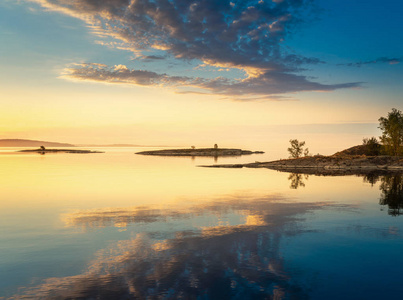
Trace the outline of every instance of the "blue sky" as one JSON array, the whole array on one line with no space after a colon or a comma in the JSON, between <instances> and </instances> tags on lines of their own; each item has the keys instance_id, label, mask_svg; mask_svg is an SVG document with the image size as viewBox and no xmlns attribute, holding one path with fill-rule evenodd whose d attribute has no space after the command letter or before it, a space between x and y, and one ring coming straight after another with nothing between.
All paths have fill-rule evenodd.
<instances>
[{"instance_id":1,"label":"blue sky","mask_svg":"<svg viewBox=\"0 0 403 300\"><path fill-rule=\"evenodd\" d=\"M401 17L403 6L401 1L374 1L292 0L258 1L112 0L99 1L81 0L31 0L11 1L7 0L0 3L0 81L7 98L3 103L15 116L14 121L21 125L18 119L31 112L38 116L42 107L52 107L57 115L77 108L80 94L93 96L106 95L115 100L102 99L98 106L87 104L87 108L97 111L112 125L122 125L118 114L112 116L107 112L112 104L123 107L134 97L131 109L151 109L156 106L165 107L164 111L177 115L175 121L166 119L166 124L190 122L176 114L184 100L188 102L195 119L203 121L197 110L224 109L234 125L241 111L251 110L247 120L262 119L259 112L268 110L267 126L284 124L279 116L296 124L342 123L376 123L379 116L384 115L393 107L402 109L402 97L403 21ZM78 127L92 119L91 126L106 126L106 121L98 122L95 116L74 120ZM12 135L13 131L6 128L11 125L3 123L0 128L4 136ZM71 105L63 96L72 93ZM66 122L57 126L64 129L69 127L66 116ZM16 126L19 134L24 135L23 126ZM140 117L141 123L146 127L147 120ZM334 112L326 118L322 117L330 110ZM36 100L27 101L27 94ZM297 116L298 111L308 117ZM48 120L49 111L42 118Z\"/></svg>"},{"instance_id":2,"label":"blue sky","mask_svg":"<svg viewBox=\"0 0 403 300\"><path fill-rule=\"evenodd\" d=\"M228 90L223 94L253 94L262 96L281 95L292 92L362 87L369 81L381 80L388 84L396 83L401 72L400 61L403 53L402 22L400 16L403 6L400 1L275 1L197 1L193 3L188 1L137 1L151 4L157 9L161 6L176 7L176 11L159 17L160 25L144 20L131 21L138 16L133 12L127 16L114 8L129 10L130 1L56 1L37 0L33 1L6 1L1 8L1 23L3 63L28 67L45 61L60 60L60 68L72 63L105 64L101 71L109 72L113 80L123 80L138 85L137 78L141 75L147 76L166 74L165 80L178 87L197 87L208 93L219 93L223 89ZM244 85L237 82L210 82L206 79L221 77L226 79L247 78L248 67L262 73L274 68L272 72ZM85 80L99 80L96 74L89 75L88 71L94 71L94 66L88 65L69 69L74 72L69 76ZM105 23L114 23L115 28L109 29L101 25L106 33L117 38L103 38L92 33L88 26L96 24L88 18ZM129 74L128 78L122 79L112 70L116 64L125 66L129 69L153 72L153 74ZM194 28L179 34L168 36L162 27L177 26L173 31L187 26L188 19L198 14L200 18L192 23ZM243 22L243 27L234 29L227 39L220 36L222 31L231 27L214 30L214 26L222 26L223 22ZM212 34L202 33L203 29L195 26L203 20L202 12L209 16L209 9L220 13L209 19L204 17L204 31ZM197 13L182 14L195 4L202 6ZM260 35L256 35L256 42L251 40L251 32L260 27ZM267 88L266 78L276 80L274 88ZM161 43L167 49L157 50L153 44ZM277 30L262 29L263 25L275 27L279 23ZM187 72L189 78L171 78ZM123 27L131 30L129 34L119 32ZM186 20L174 20L180 13ZM105 46L98 43L115 43L115 46ZM251 20L242 21L249 12ZM194 80L197 76L207 81L201 82ZM145 27L149 29L151 34L144 34ZM226 67L232 70L216 72ZM230 21L216 20L217 16ZM229 43L231 47L219 49ZM151 82L161 84L160 79ZM191 39L192 33L199 37ZM285 7L276 11L281 4ZM234 43L236 37L242 39ZM385 71L389 75L385 81ZM154 17L149 13L148 19ZM122 46L129 50L121 50Z\"/></svg>"}]
</instances>

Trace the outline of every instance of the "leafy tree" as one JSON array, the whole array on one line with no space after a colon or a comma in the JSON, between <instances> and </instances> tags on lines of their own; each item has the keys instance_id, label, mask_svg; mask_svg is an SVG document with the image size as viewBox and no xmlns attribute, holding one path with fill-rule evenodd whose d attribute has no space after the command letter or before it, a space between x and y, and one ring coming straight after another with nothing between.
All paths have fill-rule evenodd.
<instances>
[{"instance_id":1,"label":"leafy tree","mask_svg":"<svg viewBox=\"0 0 403 300\"><path fill-rule=\"evenodd\" d=\"M394 108L392 108L392 111L388 113L388 116L379 118L380 125L379 126L382 132L382 136L380 138L381 141L387 154L397 156L402 152L403 138L403 116L401 111Z\"/></svg>"},{"instance_id":2,"label":"leafy tree","mask_svg":"<svg viewBox=\"0 0 403 300\"><path fill-rule=\"evenodd\" d=\"M301 156L304 151L304 149L305 141L300 142L296 139L291 139L290 141L291 147L290 147L287 149L290 154L290 158L297 158L301 157ZM309 151L306 147L305 152L305 156L309 155Z\"/></svg>"}]
</instances>

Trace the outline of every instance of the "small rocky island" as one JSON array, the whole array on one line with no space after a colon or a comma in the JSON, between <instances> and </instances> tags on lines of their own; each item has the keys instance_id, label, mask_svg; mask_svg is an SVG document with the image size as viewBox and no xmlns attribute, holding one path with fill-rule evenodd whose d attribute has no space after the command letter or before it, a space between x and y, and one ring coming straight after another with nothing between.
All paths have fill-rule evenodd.
<instances>
[{"instance_id":1,"label":"small rocky island","mask_svg":"<svg viewBox=\"0 0 403 300\"><path fill-rule=\"evenodd\" d=\"M259 151L252 151L239 149L223 148L200 148L198 149L192 148L189 149L169 149L163 150L147 151L137 152L136 154L144 155L167 156L210 156L214 157L231 156L236 156L256 154L261 154L265 152Z\"/></svg>"},{"instance_id":2,"label":"small rocky island","mask_svg":"<svg viewBox=\"0 0 403 300\"><path fill-rule=\"evenodd\" d=\"M37 153L41 154L52 153L71 153L80 154L99 153L105 153L101 151L84 150L74 149L48 149L42 146L40 148L36 149L29 149L16 151L19 152Z\"/></svg>"}]
</instances>

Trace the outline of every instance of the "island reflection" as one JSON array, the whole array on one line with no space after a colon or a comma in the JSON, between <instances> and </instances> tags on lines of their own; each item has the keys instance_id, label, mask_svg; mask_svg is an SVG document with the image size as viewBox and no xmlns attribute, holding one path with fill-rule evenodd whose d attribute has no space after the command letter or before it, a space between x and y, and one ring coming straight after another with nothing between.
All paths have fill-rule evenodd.
<instances>
[{"instance_id":1,"label":"island reflection","mask_svg":"<svg viewBox=\"0 0 403 300\"><path fill-rule=\"evenodd\" d=\"M160 232L144 232L136 234L133 239L121 241L107 249L98 252L95 259L84 273L76 276L48 279L44 284L28 290L23 297L61 299L199 299L308 299L309 286L304 282L299 282L299 275L283 258L284 237L299 235L310 231L305 222L305 215L320 210L334 208L340 209L340 205L327 202L298 203L287 201L279 196L268 196L263 198L230 197L181 209L177 207L166 209L156 209L144 207L90 211L81 211L64 216L67 226L71 226L101 228L105 226L125 226L139 224L161 223L161 230L167 229L169 222L202 216L214 216L219 220L225 216L239 216L239 221L233 225L223 225L218 221L213 224L195 226L186 230L173 231L162 238Z\"/></svg>"}]
</instances>

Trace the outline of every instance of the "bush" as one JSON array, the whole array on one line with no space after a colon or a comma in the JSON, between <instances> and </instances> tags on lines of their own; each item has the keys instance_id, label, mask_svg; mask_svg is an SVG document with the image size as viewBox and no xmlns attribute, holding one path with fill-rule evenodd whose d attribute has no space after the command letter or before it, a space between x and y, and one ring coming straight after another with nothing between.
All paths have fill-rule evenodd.
<instances>
[{"instance_id":1,"label":"bush","mask_svg":"<svg viewBox=\"0 0 403 300\"><path fill-rule=\"evenodd\" d=\"M376 137L372 137L370 138L364 138L363 141L364 150L364 154L370 156L376 156L381 154L381 150L382 146L381 145L378 141Z\"/></svg>"}]
</instances>

